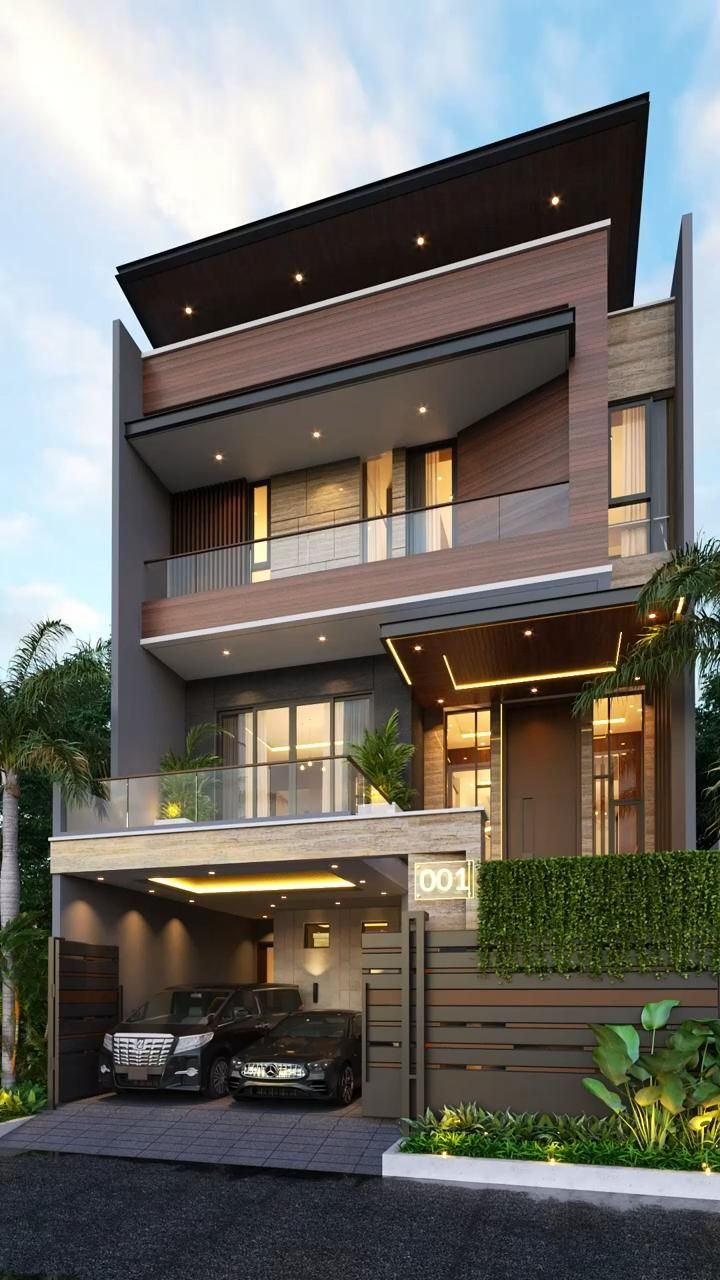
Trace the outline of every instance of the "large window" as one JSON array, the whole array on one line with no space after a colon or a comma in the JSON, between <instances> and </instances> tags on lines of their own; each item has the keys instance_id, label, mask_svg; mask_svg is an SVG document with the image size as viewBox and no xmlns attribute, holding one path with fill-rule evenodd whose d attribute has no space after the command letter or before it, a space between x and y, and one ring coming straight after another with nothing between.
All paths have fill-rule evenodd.
<instances>
[{"instance_id":1,"label":"large window","mask_svg":"<svg viewBox=\"0 0 720 1280\"><path fill-rule=\"evenodd\" d=\"M411 450L408 456L408 507L415 510L416 514L410 516L408 525L410 548L413 553L442 550L453 546L454 448L449 444Z\"/></svg>"},{"instance_id":2,"label":"large window","mask_svg":"<svg viewBox=\"0 0 720 1280\"><path fill-rule=\"evenodd\" d=\"M633 556L668 548L667 476L667 402L649 400L612 408L610 414L609 529L608 549L611 556Z\"/></svg>"},{"instance_id":3,"label":"large window","mask_svg":"<svg viewBox=\"0 0 720 1280\"><path fill-rule=\"evenodd\" d=\"M239 796L240 816L249 818L299 816L352 810L350 790L356 775L345 758L350 747L361 740L370 723L370 699L368 695L260 707L221 714L223 763L237 766L223 784Z\"/></svg>"},{"instance_id":4,"label":"large window","mask_svg":"<svg viewBox=\"0 0 720 1280\"><path fill-rule=\"evenodd\" d=\"M363 514L368 523L364 529L365 543L365 560L369 562L387 559L392 551L390 532L391 522L384 518L392 513L392 481L393 463L391 450L382 454L366 460L363 470L364 482L363 505Z\"/></svg>"},{"instance_id":5,"label":"large window","mask_svg":"<svg viewBox=\"0 0 720 1280\"><path fill-rule=\"evenodd\" d=\"M643 846L643 699L640 693L621 695L595 700L593 712L593 814L594 850L595 854L640 852Z\"/></svg>"},{"instance_id":6,"label":"large window","mask_svg":"<svg viewBox=\"0 0 720 1280\"><path fill-rule=\"evenodd\" d=\"M490 819L491 781L491 734L489 709L471 709L460 711L448 712L445 722L446 788L446 802L448 807L457 808L483 806ZM491 844L491 829L488 823L484 855L488 856Z\"/></svg>"}]
</instances>

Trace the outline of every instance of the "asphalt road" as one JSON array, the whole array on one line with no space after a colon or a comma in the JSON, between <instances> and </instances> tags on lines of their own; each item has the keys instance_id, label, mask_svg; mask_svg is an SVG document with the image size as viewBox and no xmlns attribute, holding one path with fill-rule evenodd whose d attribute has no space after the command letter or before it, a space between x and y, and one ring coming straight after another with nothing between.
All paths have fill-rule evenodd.
<instances>
[{"instance_id":1,"label":"asphalt road","mask_svg":"<svg viewBox=\"0 0 720 1280\"><path fill-rule=\"evenodd\" d=\"M81 1280L239 1280L397 1280L406 1276L418 1280L545 1280L657 1280L716 1280L720 1271L720 1215L651 1208L616 1211L584 1204L537 1201L516 1193L474 1191L353 1176L289 1174L45 1153L0 1156L0 1274L77 1277Z\"/></svg>"}]
</instances>

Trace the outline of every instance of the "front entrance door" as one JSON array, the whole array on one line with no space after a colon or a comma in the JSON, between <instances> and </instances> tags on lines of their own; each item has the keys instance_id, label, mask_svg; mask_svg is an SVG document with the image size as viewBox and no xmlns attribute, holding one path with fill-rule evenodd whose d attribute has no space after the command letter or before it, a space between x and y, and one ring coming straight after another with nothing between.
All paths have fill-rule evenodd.
<instances>
[{"instance_id":1,"label":"front entrance door","mask_svg":"<svg viewBox=\"0 0 720 1280\"><path fill-rule=\"evenodd\" d=\"M508 857L543 857L578 854L579 850L578 808L579 794L579 726L571 713L572 701L559 700L554 702L505 706L506 853Z\"/></svg>"}]
</instances>

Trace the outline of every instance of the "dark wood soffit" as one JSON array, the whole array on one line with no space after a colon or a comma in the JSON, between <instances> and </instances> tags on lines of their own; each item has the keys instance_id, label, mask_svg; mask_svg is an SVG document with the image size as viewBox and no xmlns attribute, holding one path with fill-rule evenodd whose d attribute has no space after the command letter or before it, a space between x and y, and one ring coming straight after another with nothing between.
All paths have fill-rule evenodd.
<instances>
[{"instance_id":1,"label":"dark wood soffit","mask_svg":"<svg viewBox=\"0 0 720 1280\"><path fill-rule=\"evenodd\" d=\"M218 547L230 546L244 540L247 535L246 518L246 501L247 487L244 479L235 479L223 483L171 494L171 555L186 554Z\"/></svg>"},{"instance_id":2,"label":"dark wood soffit","mask_svg":"<svg viewBox=\"0 0 720 1280\"><path fill-rule=\"evenodd\" d=\"M609 266L610 307L615 310L632 304L642 189L648 106L647 99L609 109L603 125L600 111L593 126L572 121L490 147L326 201L119 268L118 280L154 346L204 334L383 282L609 218L614 226ZM414 242L419 231L428 238L422 251ZM562 204L552 208L548 198L557 191ZM306 276L301 286L293 281L298 269ZM193 316L183 314L186 303L194 307ZM242 282L242 288L228 288L232 280Z\"/></svg>"},{"instance_id":3,"label":"dark wood soffit","mask_svg":"<svg viewBox=\"0 0 720 1280\"><path fill-rule=\"evenodd\" d=\"M145 415L229 395L425 344L571 305L577 309L597 294L600 270L604 290L608 237L607 228L568 240L540 246L512 256L481 263L439 276L419 279L389 290L341 302L333 306L148 357L143 360L143 394Z\"/></svg>"},{"instance_id":4,"label":"dark wood soffit","mask_svg":"<svg viewBox=\"0 0 720 1280\"><path fill-rule=\"evenodd\" d=\"M639 632L635 605L629 605L548 615L544 617L490 624L398 637L393 640L393 646L411 678L415 695L423 705L431 705L441 696L448 703L468 703L497 696L499 687L474 690L454 690L443 656L447 655L457 684L510 677L534 677L546 672L581 670L615 663L619 634L623 633L623 645ZM566 682L550 681L540 690L545 694L563 693L582 682L571 678ZM515 686L505 685L504 696L513 696ZM529 690L522 688L517 691L525 698ZM527 628L532 630L532 637L523 635ZM420 653L414 648L418 643L422 646Z\"/></svg>"},{"instance_id":5,"label":"dark wood soffit","mask_svg":"<svg viewBox=\"0 0 720 1280\"><path fill-rule=\"evenodd\" d=\"M569 480L569 432L568 375L563 375L482 419L457 435L457 496L459 500L484 497L519 489L560 483Z\"/></svg>"},{"instance_id":6,"label":"dark wood soffit","mask_svg":"<svg viewBox=\"0 0 720 1280\"><path fill-rule=\"evenodd\" d=\"M482 584L591 567L605 562L607 549L607 524L577 526L569 537L568 529L537 534L530 538L518 538L398 559L261 582L242 587L145 602L142 609L142 637L147 638L340 607ZM452 598L450 604L456 611L462 598Z\"/></svg>"}]
</instances>

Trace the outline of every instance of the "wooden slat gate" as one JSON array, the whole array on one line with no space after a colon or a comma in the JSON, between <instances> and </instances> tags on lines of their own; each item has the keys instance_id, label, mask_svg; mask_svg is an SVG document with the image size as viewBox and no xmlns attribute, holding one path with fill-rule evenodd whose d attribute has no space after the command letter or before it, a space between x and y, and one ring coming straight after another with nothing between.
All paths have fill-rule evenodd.
<instances>
[{"instance_id":1,"label":"wooden slat gate","mask_svg":"<svg viewBox=\"0 0 720 1280\"><path fill-rule=\"evenodd\" d=\"M49 996L48 1081L49 1105L53 1106L98 1093L98 1054L104 1034L121 1019L121 993L118 976L118 947L71 942L63 938L53 937L49 941Z\"/></svg>"},{"instance_id":2,"label":"wooden slat gate","mask_svg":"<svg viewBox=\"0 0 720 1280\"><path fill-rule=\"evenodd\" d=\"M508 982L477 971L474 932L428 930L423 912L404 915L401 932L363 939L363 1109L366 1115L405 1118L447 1104L476 1101L490 1109L510 1108L516 1111L603 1112L580 1083L583 1076L596 1072L590 1055L595 1040L588 1023L639 1022L639 1008L648 1001L673 996L681 1001L675 1019L718 1017L718 979L709 974L670 975L628 974L622 981L606 978L516 975Z\"/></svg>"}]
</instances>

